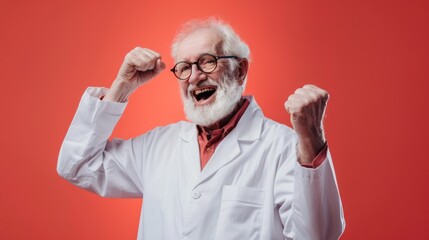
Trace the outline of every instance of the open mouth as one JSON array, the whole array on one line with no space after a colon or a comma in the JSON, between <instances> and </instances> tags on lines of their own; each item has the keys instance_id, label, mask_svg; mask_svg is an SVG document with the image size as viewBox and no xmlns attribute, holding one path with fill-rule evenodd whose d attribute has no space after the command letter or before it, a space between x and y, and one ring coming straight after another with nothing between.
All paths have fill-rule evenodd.
<instances>
[{"instance_id":1,"label":"open mouth","mask_svg":"<svg viewBox=\"0 0 429 240\"><path fill-rule=\"evenodd\" d=\"M212 87L207 87L205 88L204 88L196 90L193 91L193 95L196 101L198 102L209 99L216 91L216 88Z\"/></svg>"}]
</instances>

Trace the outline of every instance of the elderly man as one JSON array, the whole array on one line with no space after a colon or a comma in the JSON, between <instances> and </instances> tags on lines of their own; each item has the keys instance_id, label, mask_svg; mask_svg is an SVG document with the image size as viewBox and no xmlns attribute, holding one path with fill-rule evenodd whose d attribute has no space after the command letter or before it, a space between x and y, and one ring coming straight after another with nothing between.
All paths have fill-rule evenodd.
<instances>
[{"instance_id":1,"label":"elderly man","mask_svg":"<svg viewBox=\"0 0 429 240\"><path fill-rule=\"evenodd\" d=\"M185 112L188 120L157 128L130 140L107 140L125 108L127 100L131 93L144 83L156 77L165 67L160 54L152 50L138 47L128 53L110 89L90 88L85 92L61 148L58 164L58 173L73 184L106 197L144 197L138 235L138 239L247 239L338 239L345 227L342 208L332 162L323 132L322 122L328 97L327 92L313 85L306 85L290 96L285 104L285 109L290 113L293 130L265 117L252 96L242 96L246 82L249 63L249 48L229 26L218 20L209 19L202 21L192 21L185 25L174 41L172 48L172 55L176 63L171 70L178 79Z\"/></svg>"}]
</instances>

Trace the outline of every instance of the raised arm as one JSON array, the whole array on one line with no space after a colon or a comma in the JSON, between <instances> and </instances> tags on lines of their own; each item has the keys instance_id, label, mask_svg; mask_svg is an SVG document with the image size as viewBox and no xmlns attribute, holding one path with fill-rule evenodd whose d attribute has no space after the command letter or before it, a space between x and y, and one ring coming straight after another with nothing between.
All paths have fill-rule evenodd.
<instances>
[{"instance_id":1,"label":"raised arm","mask_svg":"<svg viewBox=\"0 0 429 240\"><path fill-rule=\"evenodd\" d=\"M102 196L113 197L141 197L143 192L141 178L142 164L139 158L139 154L135 149L142 149L143 139L139 138L128 140L114 139L112 142L108 140L116 124L119 120L125 108L128 96L144 83L153 78L165 68L165 64L161 60L161 55L151 50L138 47L127 54L117 76L110 89L96 88L88 88L84 94L61 147L57 168L58 174L68 181L80 187L96 193Z\"/></svg>"},{"instance_id":2,"label":"raised arm","mask_svg":"<svg viewBox=\"0 0 429 240\"><path fill-rule=\"evenodd\" d=\"M294 179L294 188L292 205L293 215L288 219L293 219L285 229L284 233L286 237L291 237L295 239L323 240L338 239L344 230L345 224L342 206L334 169L331 157L326 141L323 129L323 120L327 103L329 96L327 91L313 85L307 85L295 91L288 99L285 104L286 110L290 113L292 125L297 134L298 145L297 148L297 156L299 164L296 163L293 171ZM287 219L286 211L282 209L290 206L286 204L279 209L283 217ZM286 182L287 179L281 179Z\"/></svg>"}]
</instances>

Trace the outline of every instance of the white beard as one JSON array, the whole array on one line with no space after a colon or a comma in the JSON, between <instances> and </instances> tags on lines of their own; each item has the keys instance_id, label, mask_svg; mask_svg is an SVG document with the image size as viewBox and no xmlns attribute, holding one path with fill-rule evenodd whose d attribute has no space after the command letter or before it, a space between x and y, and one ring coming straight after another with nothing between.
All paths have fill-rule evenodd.
<instances>
[{"instance_id":1,"label":"white beard","mask_svg":"<svg viewBox=\"0 0 429 240\"><path fill-rule=\"evenodd\" d=\"M241 98L244 88L242 85L239 85L237 80L230 77L229 74L224 74L221 78L219 83L209 78L202 86L206 85L212 85L217 86L216 95L216 99L211 103L207 105L201 106L196 106L189 87L187 96L185 96L181 90L181 95L184 107L184 111L188 120L198 125L202 126L207 127L215 123L229 115L234 109Z\"/></svg>"}]
</instances>

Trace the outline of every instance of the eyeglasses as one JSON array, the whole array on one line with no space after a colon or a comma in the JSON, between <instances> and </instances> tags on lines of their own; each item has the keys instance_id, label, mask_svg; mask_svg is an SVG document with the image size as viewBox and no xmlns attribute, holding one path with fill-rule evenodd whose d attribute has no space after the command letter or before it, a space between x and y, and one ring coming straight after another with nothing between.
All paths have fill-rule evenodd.
<instances>
[{"instance_id":1,"label":"eyeglasses","mask_svg":"<svg viewBox=\"0 0 429 240\"><path fill-rule=\"evenodd\" d=\"M191 76L192 72L192 65L195 64L200 71L207 74L213 72L217 67L217 60L220 59L232 58L236 59L239 57L235 56L216 56L209 54L204 54L200 56L196 62L188 63L190 62L182 61L175 64L175 66L169 71L173 72L176 77L181 80L185 80L189 78Z\"/></svg>"}]
</instances>

